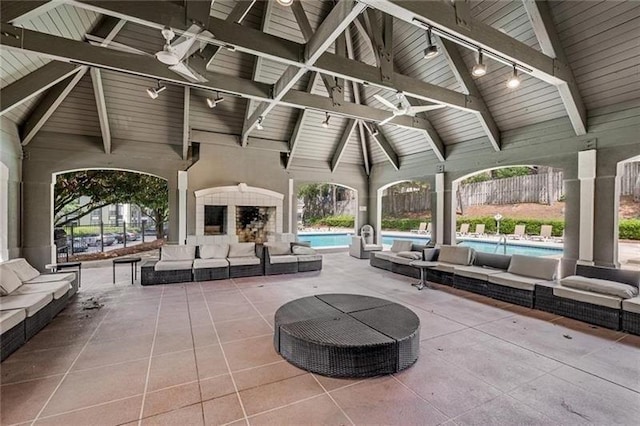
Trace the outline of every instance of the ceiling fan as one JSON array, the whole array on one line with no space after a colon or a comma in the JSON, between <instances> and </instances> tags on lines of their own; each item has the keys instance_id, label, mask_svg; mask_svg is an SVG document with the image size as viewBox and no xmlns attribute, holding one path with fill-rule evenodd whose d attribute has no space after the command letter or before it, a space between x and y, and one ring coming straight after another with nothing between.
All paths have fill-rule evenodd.
<instances>
[{"instance_id":1,"label":"ceiling fan","mask_svg":"<svg viewBox=\"0 0 640 426\"><path fill-rule=\"evenodd\" d=\"M392 109L393 115L378 123L382 125L392 120L397 116L406 115L414 115L417 113L429 111L446 107L446 105L436 104L424 106L411 106L401 92L397 92L398 104L396 105L376 93L374 97L384 105Z\"/></svg>"},{"instance_id":2,"label":"ceiling fan","mask_svg":"<svg viewBox=\"0 0 640 426\"><path fill-rule=\"evenodd\" d=\"M87 38L91 44L101 44L111 49L148 56L152 56L162 63L168 66L170 70L182 76L192 82L204 82L208 80L188 65L185 60L194 53L202 48L205 42L199 41L196 36L202 34L207 34L208 32L202 31L200 27L196 25L192 25L183 35L179 37L172 43L177 34L169 27L165 27L161 32L165 40L164 48L152 55L139 49L116 42L110 41L107 43L102 39L93 35L88 34Z\"/></svg>"}]
</instances>

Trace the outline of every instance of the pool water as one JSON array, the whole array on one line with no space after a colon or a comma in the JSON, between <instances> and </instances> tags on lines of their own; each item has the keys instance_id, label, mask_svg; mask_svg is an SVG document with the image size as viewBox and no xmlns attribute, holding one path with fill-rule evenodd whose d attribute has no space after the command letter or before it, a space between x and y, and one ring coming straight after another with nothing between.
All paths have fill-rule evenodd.
<instances>
[{"instance_id":1,"label":"pool water","mask_svg":"<svg viewBox=\"0 0 640 426\"><path fill-rule=\"evenodd\" d=\"M344 247L350 245L353 234L299 234L299 240L309 242L313 248L334 247ZM534 246L507 244L506 254L516 254L534 256L540 257L545 256L562 255L563 251L561 248L542 247ZM471 247L478 251L503 254L504 250L501 245L496 252L496 244L492 242L476 241L465 240L460 245ZM429 237L412 237L390 236L382 236L382 244L391 246L394 240L409 240L417 244L425 244L429 242Z\"/></svg>"}]
</instances>

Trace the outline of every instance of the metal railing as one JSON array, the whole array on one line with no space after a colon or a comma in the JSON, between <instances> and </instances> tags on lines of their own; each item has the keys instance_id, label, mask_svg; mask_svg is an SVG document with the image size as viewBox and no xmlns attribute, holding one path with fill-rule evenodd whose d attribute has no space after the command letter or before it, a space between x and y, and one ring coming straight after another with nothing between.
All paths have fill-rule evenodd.
<instances>
[{"instance_id":1,"label":"metal railing","mask_svg":"<svg viewBox=\"0 0 640 426\"><path fill-rule=\"evenodd\" d=\"M498 252L501 243L503 246L503 254L507 255L507 239L506 235L501 235L499 238L498 242L496 243L496 247L494 251L494 254Z\"/></svg>"}]
</instances>

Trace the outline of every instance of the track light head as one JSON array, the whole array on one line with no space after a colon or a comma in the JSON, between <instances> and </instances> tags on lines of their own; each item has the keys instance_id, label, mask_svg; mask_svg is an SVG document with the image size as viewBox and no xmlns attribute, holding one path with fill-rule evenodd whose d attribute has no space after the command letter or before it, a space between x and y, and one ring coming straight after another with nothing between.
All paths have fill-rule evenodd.
<instances>
[{"instance_id":1,"label":"track light head","mask_svg":"<svg viewBox=\"0 0 640 426\"><path fill-rule=\"evenodd\" d=\"M157 84L159 85L155 88L149 88L147 89L147 93L151 99L156 99L160 93L166 89L166 86L160 85L160 83Z\"/></svg>"},{"instance_id":2,"label":"track light head","mask_svg":"<svg viewBox=\"0 0 640 426\"><path fill-rule=\"evenodd\" d=\"M276 0L277 3L281 5L286 7L290 7L293 3L294 0Z\"/></svg>"},{"instance_id":3,"label":"track light head","mask_svg":"<svg viewBox=\"0 0 640 426\"><path fill-rule=\"evenodd\" d=\"M426 59L430 59L438 55L439 52L437 46L432 43L431 33L431 29L430 26L427 30L427 39L428 45L424 52L424 58Z\"/></svg>"},{"instance_id":4,"label":"track light head","mask_svg":"<svg viewBox=\"0 0 640 426\"><path fill-rule=\"evenodd\" d=\"M520 78L517 73L517 69L515 63L513 67L513 72L512 74L507 81L506 84L508 88L513 89L518 88L521 82Z\"/></svg>"},{"instance_id":5,"label":"track light head","mask_svg":"<svg viewBox=\"0 0 640 426\"><path fill-rule=\"evenodd\" d=\"M217 94L216 98L207 98L206 101L209 108L215 108L220 102L224 101L224 98L218 95Z\"/></svg>"},{"instance_id":6,"label":"track light head","mask_svg":"<svg viewBox=\"0 0 640 426\"><path fill-rule=\"evenodd\" d=\"M262 124L263 120L263 116L259 117L256 125L256 129L259 130L263 130L264 128Z\"/></svg>"},{"instance_id":7,"label":"track light head","mask_svg":"<svg viewBox=\"0 0 640 426\"><path fill-rule=\"evenodd\" d=\"M321 124L323 128L328 128L329 126L330 114L329 116L328 112L325 112L325 119Z\"/></svg>"},{"instance_id":8,"label":"track light head","mask_svg":"<svg viewBox=\"0 0 640 426\"><path fill-rule=\"evenodd\" d=\"M483 62L483 56L482 51L480 48L478 51L478 62L473 66L472 70L472 74L475 76L483 76L486 74L487 70L487 66Z\"/></svg>"}]
</instances>

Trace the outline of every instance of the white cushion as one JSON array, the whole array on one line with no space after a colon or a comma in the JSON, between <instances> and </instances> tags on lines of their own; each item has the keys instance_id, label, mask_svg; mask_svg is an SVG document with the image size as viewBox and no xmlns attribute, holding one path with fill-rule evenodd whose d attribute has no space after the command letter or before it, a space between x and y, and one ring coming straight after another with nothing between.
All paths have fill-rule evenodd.
<instances>
[{"instance_id":1,"label":"white cushion","mask_svg":"<svg viewBox=\"0 0 640 426\"><path fill-rule=\"evenodd\" d=\"M57 282L66 281L73 282L77 275L73 272L64 272L62 273L42 274L35 278L31 280L23 282L25 284L35 284L42 283Z\"/></svg>"},{"instance_id":2,"label":"white cushion","mask_svg":"<svg viewBox=\"0 0 640 426\"><path fill-rule=\"evenodd\" d=\"M18 309L14 310L0 311L0 334L4 333L22 322L26 317L26 311L23 309Z\"/></svg>"},{"instance_id":3,"label":"white cushion","mask_svg":"<svg viewBox=\"0 0 640 426\"><path fill-rule=\"evenodd\" d=\"M5 296L10 294L20 287L22 284L22 282L14 270L5 263L0 265L0 295Z\"/></svg>"},{"instance_id":4,"label":"white cushion","mask_svg":"<svg viewBox=\"0 0 640 426\"><path fill-rule=\"evenodd\" d=\"M53 300L53 293L32 293L34 294L12 295L0 297L0 311L19 309L25 309L27 318L32 316L43 308Z\"/></svg>"},{"instance_id":5,"label":"white cushion","mask_svg":"<svg viewBox=\"0 0 640 426\"><path fill-rule=\"evenodd\" d=\"M364 251L379 251L383 249L383 246L378 244L364 244L363 247Z\"/></svg>"},{"instance_id":6,"label":"white cushion","mask_svg":"<svg viewBox=\"0 0 640 426\"><path fill-rule=\"evenodd\" d=\"M494 269L471 265L472 266L456 266L454 269L454 274L457 275L475 279L487 281L489 275L501 273L505 271L498 269Z\"/></svg>"},{"instance_id":7,"label":"white cushion","mask_svg":"<svg viewBox=\"0 0 640 426\"><path fill-rule=\"evenodd\" d=\"M583 276L573 275L561 279L560 282L563 286L588 291L615 296L625 299L631 298L638 295L638 287L633 286L626 284L608 280L585 277Z\"/></svg>"},{"instance_id":8,"label":"white cushion","mask_svg":"<svg viewBox=\"0 0 640 426\"><path fill-rule=\"evenodd\" d=\"M256 265L258 265L262 262L259 260L261 259L256 256L250 256L246 257L240 257L228 258L228 261L230 265L231 266Z\"/></svg>"},{"instance_id":9,"label":"white cushion","mask_svg":"<svg viewBox=\"0 0 640 426\"><path fill-rule=\"evenodd\" d=\"M273 264L293 263L297 263L298 261L298 257L294 255L278 255L276 256L270 256L270 263Z\"/></svg>"},{"instance_id":10,"label":"white cushion","mask_svg":"<svg viewBox=\"0 0 640 426\"><path fill-rule=\"evenodd\" d=\"M35 278L40 275L39 271L31 266L24 258L18 258L5 262L16 274L21 281L27 281Z\"/></svg>"},{"instance_id":11,"label":"white cushion","mask_svg":"<svg viewBox=\"0 0 640 426\"><path fill-rule=\"evenodd\" d=\"M162 246L161 253L161 261L192 261L195 257L195 246L191 245L168 245Z\"/></svg>"},{"instance_id":12,"label":"white cushion","mask_svg":"<svg viewBox=\"0 0 640 426\"><path fill-rule=\"evenodd\" d=\"M228 256L229 258L248 257L255 257L255 243L251 242L247 242L245 243L234 243L230 244L230 248Z\"/></svg>"},{"instance_id":13,"label":"white cushion","mask_svg":"<svg viewBox=\"0 0 640 426\"><path fill-rule=\"evenodd\" d=\"M553 292L554 296L561 297L582 302L616 309L620 309L622 300L621 298L613 296L585 291L559 285L553 288Z\"/></svg>"},{"instance_id":14,"label":"white cushion","mask_svg":"<svg viewBox=\"0 0 640 426\"><path fill-rule=\"evenodd\" d=\"M195 259L193 262L193 269L217 268L223 268L229 266L229 262L225 259Z\"/></svg>"},{"instance_id":15,"label":"white cushion","mask_svg":"<svg viewBox=\"0 0 640 426\"><path fill-rule=\"evenodd\" d=\"M70 282L66 281L61 282L55 282L32 284L25 284L13 293L16 294L23 294L46 293L51 293L54 299L59 299L65 295L71 287Z\"/></svg>"},{"instance_id":16,"label":"white cushion","mask_svg":"<svg viewBox=\"0 0 640 426\"><path fill-rule=\"evenodd\" d=\"M298 260L298 262L306 262L317 261L322 260L322 255L316 254L312 254L314 255L299 255L297 256Z\"/></svg>"},{"instance_id":17,"label":"white cushion","mask_svg":"<svg viewBox=\"0 0 640 426\"><path fill-rule=\"evenodd\" d=\"M309 247L296 245L292 247L292 250L293 254L298 255L315 255L317 251Z\"/></svg>"},{"instance_id":18,"label":"white cushion","mask_svg":"<svg viewBox=\"0 0 640 426\"><path fill-rule=\"evenodd\" d=\"M508 287L520 289L533 291L535 287L535 284L542 280L538 278L527 277L507 272L503 272L495 274L488 275L488 282Z\"/></svg>"},{"instance_id":19,"label":"white cushion","mask_svg":"<svg viewBox=\"0 0 640 426\"><path fill-rule=\"evenodd\" d=\"M161 260L155 264L154 269L156 271L160 271L183 270L188 270L192 269L193 264L193 260L175 260L171 261Z\"/></svg>"},{"instance_id":20,"label":"white cushion","mask_svg":"<svg viewBox=\"0 0 640 426\"><path fill-rule=\"evenodd\" d=\"M633 297L635 298L626 299L622 301L622 309L625 311L640 314L640 297Z\"/></svg>"},{"instance_id":21,"label":"white cushion","mask_svg":"<svg viewBox=\"0 0 640 426\"><path fill-rule=\"evenodd\" d=\"M473 260L473 250L469 247L456 246L446 245L441 246L438 258L438 262L442 262L451 264L464 265L470 265Z\"/></svg>"},{"instance_id":22,"label":"white cushion","mask_svg":"<svg viewBox=\"0 0 640 426\"><path fill-rule=\"evenodd\" d=\"M422 256L420 252L410 251L404 251L397 253L397 256L413 260L421 260Z\"/></svg>"},{"instance_id":23,"label":"white cushion","mask_svg":"<svg viewBox=\"0 0 640 426\"><path fill-rule=\"evenodd\" d=\"M431 269L437 270L450 273L454 273L455 272L455 268L461 265L451 263L443 262L438 261L436 266L432 267Z\"/></svg>"},{"instance_id":24,"label":"white cushion","mask_svg":"<svg viewBox=\"0 0 640 426\"><path fill-rule=\"evenodd\" d=\"M508 270L511 273L528 277L537 278L547 281L551 281L555 279L559 263L558 259L520 255L513 254Z\"/></svg>"},{"instance_id":25,"label":"white cushion","mask_svg":"<svg viewBox=\"0 0 640 426\"><path fill-rule=\"evenodd\" d=\"M378 251L380 252L375 252L371 254L377 258L390 261L394 256L395 258L395 254L389 251Z\"/></svg>"},{"instance_id":26,"label":"white cushion","mask_svg":"<svg viewBox=\"0 0 640 426\"><path fill-rule=\"evenodd\" d=\"M416 259L411 259L404 257L403 257L396 255L397 256L392 256L390 259L392 263L405 265L409 265L411 262L415 260Z\"/></svg>"},{"instance_id":27,"label":"white cushion","mask_svg":"<svg viewBox=\"0 0 640 426\"><path fill-rule=\"evenodd\" d=\"M391 248L391 252L396 253L403 251L411 251L412 243L413 245L412 241L408 240L393 240L392 246Z\"/></svg>"},{"instance_id":28,"label":"white cushion","mask_svg":"<svg viewBox=\"0 0 640 426\"><path fill-rule=\"evenodd\" d=\"M213 244L201 245L199 249L199 254L201 259L224 259L227 257L229 250L229 244L223 243L225 244Z\"/></svg>"},{"instance_id":29,"label":"white cushion","mask_svg":"<svg viewBox=\"0 0 640 426\"><path fill-rule=\"evenodd\" d=\"M271 256L286 255L290 255L292 252L290 243L286 242L272 242L270 243L264 243L265 247L268 247L270 257Z\"/></svg>"}]
</instances>

